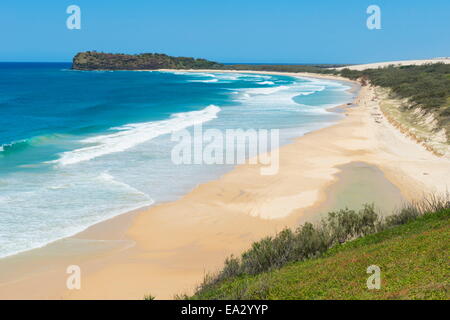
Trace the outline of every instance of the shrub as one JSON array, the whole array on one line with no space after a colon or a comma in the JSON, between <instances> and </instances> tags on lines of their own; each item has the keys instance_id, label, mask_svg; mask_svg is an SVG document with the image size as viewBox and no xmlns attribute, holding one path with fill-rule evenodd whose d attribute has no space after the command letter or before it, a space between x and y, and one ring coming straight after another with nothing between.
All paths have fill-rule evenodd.
<instances>
[{"instance_id":1,"label":"shrub","mask_svg":"<svg viewBox=\"0 0 450 320\"><path fill-rule=\"evenodd\" d=\"M444 196L428 195L422 200L405 204L402 208L390 216L383 218L376 213L373 205L364 205L362 209L357 211L347 209L331 212L317 225L306 223L295 230L285 229L273 237L267 237L253 244L250 250L243 253L240 258L232 256L226 259L224 267L218 274L207 274L202 283L197 289L197 294L223 281L245 275L254 275L280 268L290 263L318 257L332 247L353 239L372 234L391 227L407 223L426 213L435 212L450 208L450 197L448 193ZM245 296L245 292L240 292L238 296Z\"/></svg>"},{"instance_id":2,"label":"shrub","mask_svg":"<svg viewBox=\"0 0 450 320\"><path fill-rule=\"evenodd\" d=\"M437 117L441 126L447 129L448 133L448 138L450 141L450 129L448 120L445 115L450 114L450 64L439 63L416 66L404 66L396 67L392 65L384 68L373 69L369 69L361 71L351 70L347 68L340 71L341 76L354 80L360 79L363 86L368 80L374 85L391 89L395 98L408 99L410 104L409 107L419 107L428 112L433 112Z\"/></svg>"}]
</instances>

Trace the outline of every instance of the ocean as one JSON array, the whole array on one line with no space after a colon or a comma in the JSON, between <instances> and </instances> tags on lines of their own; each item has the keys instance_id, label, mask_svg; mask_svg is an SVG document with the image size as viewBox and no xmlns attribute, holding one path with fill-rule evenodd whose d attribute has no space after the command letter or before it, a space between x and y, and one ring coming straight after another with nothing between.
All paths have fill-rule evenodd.
<instances>
[{"instance_id":1,"label":"ocean","mask_svg":"<svg viewBox=\"0 0 450 320\"><path fill-rule=\"evenodd\" d=\"M319 79L239 73L213 73L110 71L73 71L68 63L0 63L0 258L46 245L53 241L76 234L94 224L128 211L162 202L173 201L202 183L219 177L233 168L231 164L209 165L176 165L171 159L171 151L177 142L171 141L171 132L184 129L192 130L194 124L202 124L204 128L227 129L280 129L280 144L286 144L294 138L334 123L344 115L325 110L351 101L353 97L345 83Z\"/></svg>"}]
</instances>

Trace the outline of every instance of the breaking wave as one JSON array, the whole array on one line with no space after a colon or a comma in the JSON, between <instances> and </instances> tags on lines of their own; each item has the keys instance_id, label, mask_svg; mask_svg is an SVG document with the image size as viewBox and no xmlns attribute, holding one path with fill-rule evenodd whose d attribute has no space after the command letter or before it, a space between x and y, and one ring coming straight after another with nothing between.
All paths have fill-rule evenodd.
<instances>
[{"instance_id":1,"label":"breaking wave","mask_svg":"<svg viewBox=\"0 0 450 320\"><path fill-rule=\"evenodd\" d=\"M220 111L220 106L211 105L202 110L173 114L170 119L164 120L141 123L129 124L120 127L110 128L115 132L110 134L95 136L80 141L89 146L62 153L58 159L52 162L62 165L69 165L89 160L112 153L121 152L131 148L137 145L165 134L184 129L188 127L215 119Z\"/></svg>"}]
</instances>

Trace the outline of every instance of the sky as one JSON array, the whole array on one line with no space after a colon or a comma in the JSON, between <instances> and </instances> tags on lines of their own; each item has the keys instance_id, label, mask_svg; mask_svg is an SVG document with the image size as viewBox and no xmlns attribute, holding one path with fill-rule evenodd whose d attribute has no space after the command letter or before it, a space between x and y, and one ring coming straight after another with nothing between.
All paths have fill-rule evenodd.
<instances>
[{"instance_id":1,"label":"sky","mask_svg":"<svg viewBox=\"0 0 450 320\"><path fill-rule=\"evenodd\" d=\"M200 57L224 63L359 63L450 56L450 0L275 0L173 0L169 1L139 0L0 0L0 61L69 62L77 52L91 50L115 53L131 53L157 52L177 56ZM78 5L81 10L81 30L69 30L65 23L70 15L65 12L69 5ZM381 10L381 29L368 30L366 22L369 16L366 11L369 5L378 5Z\"/></svg>"}]
</instances>

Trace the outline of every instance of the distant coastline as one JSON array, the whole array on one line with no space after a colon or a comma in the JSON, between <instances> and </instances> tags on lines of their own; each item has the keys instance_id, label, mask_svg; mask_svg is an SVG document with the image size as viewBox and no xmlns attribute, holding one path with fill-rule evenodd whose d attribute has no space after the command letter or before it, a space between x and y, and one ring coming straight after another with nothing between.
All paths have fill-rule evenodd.
<instances>
[{"instance_id":1,"label":"distant coastline","mask_svg":"<svg viewBox=\"0 0 450 320\"><path fill-rule=\"evenodd\" d=\"M186 57L173 57L165 54L153 53L137 54L137 55L105 53L93 51L88 51L86 52L80 52L73 58L72 69L77 70L136 70L143 69L154 70L162 68L183 69L198 69L203 68L216 69L223 68L225 65L215 62L209 61L205 59L198 59Z\"/></svg>"},{"instance_id":2,"label":"distant coastline","mask_svg":"<svg viewBox=\"0 0 450 320\"><path fill-rule=\"evenodd\" d=\"M348 66L341 64L250 64L224 64L201 58L183 57L176 57L158 53L128 54L122 54L106 53L94 51L78 52L74 57L72 63L72 69L77 70L91 71L112 70L156 70L161 69L184 70L200 70L202 69L228 71L226 70L242 71L285 72L303 72L332 74L335 68L340 68Z\"/></svg>"}]
</instances>

